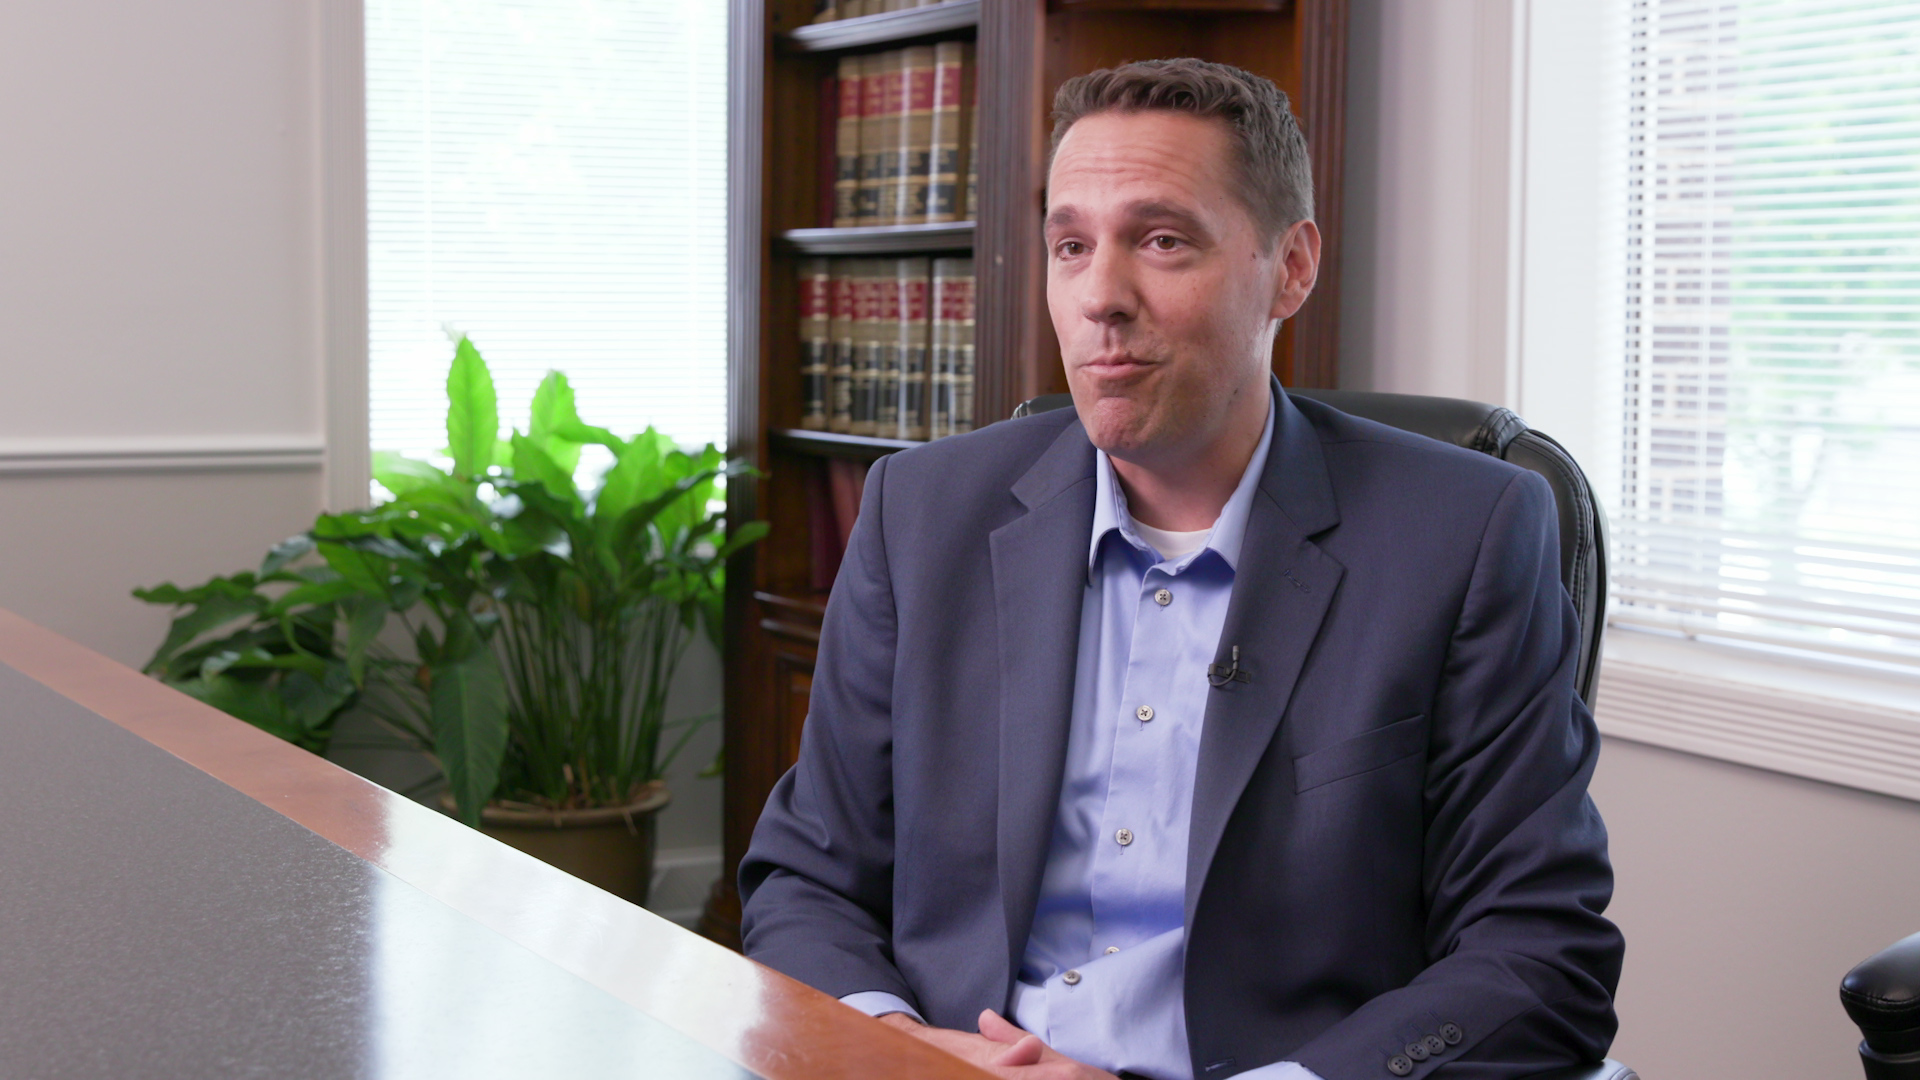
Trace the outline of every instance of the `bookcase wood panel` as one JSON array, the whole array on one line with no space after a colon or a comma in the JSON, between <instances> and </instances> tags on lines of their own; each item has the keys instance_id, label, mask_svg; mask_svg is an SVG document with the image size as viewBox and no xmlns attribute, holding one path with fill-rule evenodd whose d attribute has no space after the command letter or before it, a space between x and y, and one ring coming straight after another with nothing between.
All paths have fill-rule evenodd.
<instances>
[{"instance_id":1,"label":"bookcase wood panel","mask_svg":"<svg viewBox=\"0 0 1920 1080\"><path fill-rule=\"evenodd\" d=\"M801 429L798 266L805 258L972 251L976 285L975 415L981 424L1006 416L1021 399L1066 388L1045 302L1041 227L1051 97L1062 80L1093 68L1158 56L1188 55L1235 64L1271 78L1286 91L1309 137L1325 248L1316 293L1276 343L1275 368L1289 385L1333 386L1336 364L1346 0L952 0L933 6L814 25L812 0L732 0L730 178L730 434L734 452L751 458L762 475L736 480L727 493L734 520L767 519L771 534L730 564L727 597L725 864L700 926L712 938L737 947L739 904L733 877L766 797L797 751L825 594L816 588L809 529L817 520L824 460L869 461L914 443ZM841 55L945 38L972 38L978 94L978 206L974 222L833 229L819 219L822 141L819 94Z\"/></svg>"}]
</instances>

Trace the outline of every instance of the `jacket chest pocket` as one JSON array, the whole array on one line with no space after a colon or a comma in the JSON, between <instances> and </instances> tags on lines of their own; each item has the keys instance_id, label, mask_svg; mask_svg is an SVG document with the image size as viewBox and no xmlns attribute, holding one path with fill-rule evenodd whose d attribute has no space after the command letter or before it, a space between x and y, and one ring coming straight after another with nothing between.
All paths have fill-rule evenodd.
<instances>
[{"instance_id":1,"label":"jacket chest pocket","mask_svg":"<svg viewBox=\"0 0 1920 1080\"><path fill-rule=\"evenodd\" d=\"M1296 794L1390 765L1425 751L1428 739L1426 714L1418 714L1332 745L1294 758Z\"/></svg>"}]
</instances>

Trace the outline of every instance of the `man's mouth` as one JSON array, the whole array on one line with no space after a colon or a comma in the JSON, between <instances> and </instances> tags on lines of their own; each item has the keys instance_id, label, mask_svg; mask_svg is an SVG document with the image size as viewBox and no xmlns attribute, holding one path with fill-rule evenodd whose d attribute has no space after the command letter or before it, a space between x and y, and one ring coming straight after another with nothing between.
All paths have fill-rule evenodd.
<instances>
[{"instance_id":1,"label":"man's mouth","mask_svg":"<svg viewBox=\"0 0 1920 1080\"><path fill-rule=\"evenodd\" d=\"M1079 366L1084 373L1097 378L1129 378L1143 374L1154 366L1154 362L1122 353L1109 353L1096 356Z\"/></svg>"}]
</instances>

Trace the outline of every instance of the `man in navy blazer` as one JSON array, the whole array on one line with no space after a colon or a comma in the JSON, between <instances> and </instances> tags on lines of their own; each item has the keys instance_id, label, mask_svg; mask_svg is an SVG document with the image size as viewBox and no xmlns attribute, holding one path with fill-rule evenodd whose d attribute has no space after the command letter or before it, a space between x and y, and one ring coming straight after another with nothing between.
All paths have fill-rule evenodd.
<instances>
[{"instance_id":1,"label":"man in navy blazer","mask_svg":"<svg viewBox=\"0 0 1920 1080\"><path fill-rule=\"evenodd\" d=\"M1574 686L1579 628L1560 579L1553 497L1540 477L1491 458L1289 398L1267 371L1274 331L1310 292L1319 261L1304 143L1273 84L1235 69L1183 59L1129 65L1072 80L1060 90L1048 191L1048 298L1076 407L992 426L876 461L827 612L798 764L775 787L740 872L747 954L1007 1077L1516 1077L1605 1056L1623 940L1603 915L1612 887L1604 827L1586 793L1600 741Z\"/></svg>"}]
</instances>

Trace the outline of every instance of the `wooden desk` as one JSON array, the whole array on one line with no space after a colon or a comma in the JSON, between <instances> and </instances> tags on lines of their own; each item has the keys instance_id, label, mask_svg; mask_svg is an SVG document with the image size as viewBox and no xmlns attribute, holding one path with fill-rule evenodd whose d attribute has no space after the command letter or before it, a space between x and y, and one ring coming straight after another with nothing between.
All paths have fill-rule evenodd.
<instances>
[{"instance_id":1,"label":"wooden desk","mask_svg":"<svg viewBox=\"0 0 1920 1080\"><path fill-rule=\"evenodd\" d=\"M849 1078L976 1078L986 1075L821 994L8 613L0 610L0 1073L10 1077L271 1075L294 1076Z\"/></svg>"}]
</instances>

